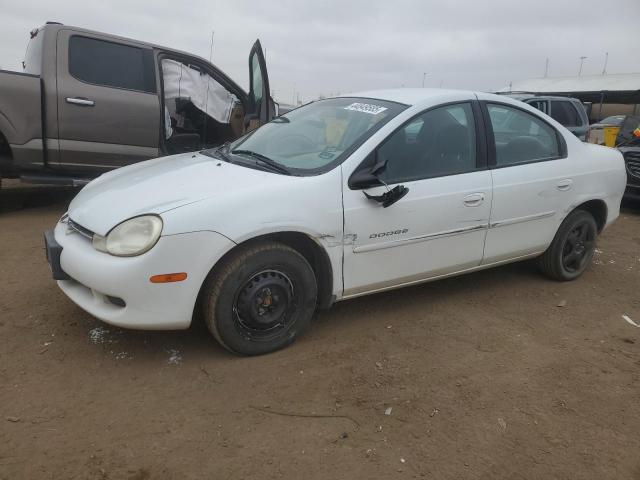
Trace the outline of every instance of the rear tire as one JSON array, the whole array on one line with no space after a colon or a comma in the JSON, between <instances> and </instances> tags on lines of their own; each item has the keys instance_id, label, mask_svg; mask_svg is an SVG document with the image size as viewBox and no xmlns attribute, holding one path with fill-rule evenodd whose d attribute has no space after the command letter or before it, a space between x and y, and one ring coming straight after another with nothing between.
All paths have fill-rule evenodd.
<instances>
[{"instance_id":1,"label":"rear tire","mask_svg":"<svg viewBox=\"0 0 640 480\"><path fill-rule=\"evenodd\" d=\"M597 225L592 215L584 210L575 210L567 216L559 228L550 246L538 260L539 269L548 277L558 281L570 281L579 277L586 269L591 262L595 249L595 242L597 235Z\"/></svg>"},{"instance_id":2,"label":"rear tire","mask_svg":"<svg viewBox=\"0 0 640 480\"><path fill-rule=\"evenodd\" d=\"M315 275L307 260L294 249L276 242L268 242L239 249L211 272L203 287L202 306L205 321L210 331L222 346L232 352L244 355L259 355L275 351L289 345L308 328L316 306L317 288Z\"/></svg>"}]
</instances>

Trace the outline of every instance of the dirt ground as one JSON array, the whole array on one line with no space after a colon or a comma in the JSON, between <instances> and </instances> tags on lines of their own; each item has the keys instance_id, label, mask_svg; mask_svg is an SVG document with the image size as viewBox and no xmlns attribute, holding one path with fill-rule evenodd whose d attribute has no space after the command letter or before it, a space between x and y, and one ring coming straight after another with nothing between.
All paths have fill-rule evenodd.
<instances>
[{"instance_id":1,"label":"dirt ground","mask_svg":"<svg viewBox=\"0 0 640 480\"><path fill-rule=\"evenodd\" d=\"M72 190L9 186L0 190L0 382L0 479L247 479L412 478L461 479L640 479L640 329L623 320L623 313L640 325L640 205L627 205L620 219L601 237L594 264L580 280L562 285L545 279L524 263L345 302L319 314L309 333L287 350L257 358L240 358L223 351L200 325L183 332L146 333L114 329L86 314L63 295L52 280L43 253L42 232L54 224L74 194Z\"/></svg>"}]
</instances>

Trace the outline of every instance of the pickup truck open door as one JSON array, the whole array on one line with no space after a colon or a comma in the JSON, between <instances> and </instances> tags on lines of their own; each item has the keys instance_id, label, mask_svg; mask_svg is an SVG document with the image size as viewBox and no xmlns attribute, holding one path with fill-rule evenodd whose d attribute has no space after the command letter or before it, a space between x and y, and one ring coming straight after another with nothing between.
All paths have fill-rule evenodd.
<instances>
[{"instance_id":1,"label":"pickup truck open door","mask_svg":"<svg viewBox=\"0 0 640 480\"><path fill-rule=\"evenodd\" d=\"M252 130L265 123L269 122L275 115L275 106L270 94L270 89L265 57L259 40L256 40L250 52L249 59L250 86L249 95L249 108L246 117L247 130Z\"/></svg>"}]
</instances>

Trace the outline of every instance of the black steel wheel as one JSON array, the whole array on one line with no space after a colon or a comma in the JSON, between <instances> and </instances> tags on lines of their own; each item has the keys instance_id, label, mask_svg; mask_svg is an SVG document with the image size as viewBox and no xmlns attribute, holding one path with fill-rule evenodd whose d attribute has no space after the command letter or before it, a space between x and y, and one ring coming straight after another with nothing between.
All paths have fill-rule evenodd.
<instances>
[{"instance_id":1,"label":"black steel wheel","mask_svg":"<svg viewBox=\"0 0 640 480\"><path fill-rule=\"evenodd\" d=\"M233 311L239 332L256 340L265 340L277 335L280 330L286 328L293 319L292 313L295 309L295 298L293 284L286 274L277 270L266 270L256 274L243 286L238 290L233 307Z\"/></svg>"},{"instance_id":2,"label":"black steel wheel","mask_svg":"<svg viewBox=\"0 0 640 480\"><path fill-rule=\"evenodd\" d=\"M289 345L308 327L315 309L317 293L316 279L312 268L302 255L288 246L273 241L246 247L241 247L211 272L203 288L202 310L209 329L222 346L233 352L246 355L257 355L271 352Z\"/></svg>"},{"instance_id":3,"label":"black steel wheel","mask_svg":"<svg viewBox=\"0 0 640 480\"><path fill-rule=\"evenodd\" d=\"M579 277L586 269L591 262L595 251L596 239L598 232L596 223L591 213L581 210L574 210L564 221L561 225L549 248L539 259L539 264L543 273L551 278L561 281L568 281Z\"/></svg>"}]
</instances>

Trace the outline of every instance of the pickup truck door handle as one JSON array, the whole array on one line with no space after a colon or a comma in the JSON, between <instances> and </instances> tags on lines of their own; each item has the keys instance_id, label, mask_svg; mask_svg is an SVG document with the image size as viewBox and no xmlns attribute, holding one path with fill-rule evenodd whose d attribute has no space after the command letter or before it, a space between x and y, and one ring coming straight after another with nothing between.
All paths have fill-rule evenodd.
<instances>
[{"instance_id":1,"label":"pickup truck door handle","mask_svg":"<svg viewBox=\"0 0 640 480\"><path fill-rule=\"evenodd\" d=\"M474 193L468 195L464 197L464 202L465 206L474 207L481 205L483 202L485 197L484 193Z\"/></svg>"},{"instance_id":2,"label":"pickup truck door handle","mask_svg":"<svg viewBox=\"0 0 640 480\"><path fill-rule=\"evenodd\" d=\"M556 188L560 191L567 191L571 189L572 187L573 181L570 179L566 179L559 181L556 186Z\"/></svg>"},{"instance_id":3,"label":"pickup truck door handle","mask_svg":"<svg viewBox=\"0 0 640 480\"><path fill-rule=\"evenodd\" d=\"M82 106L94 106L95 102L86 98L76 97L67 97L65 102L72 104Z\"/></svg>"}]
</instances>

